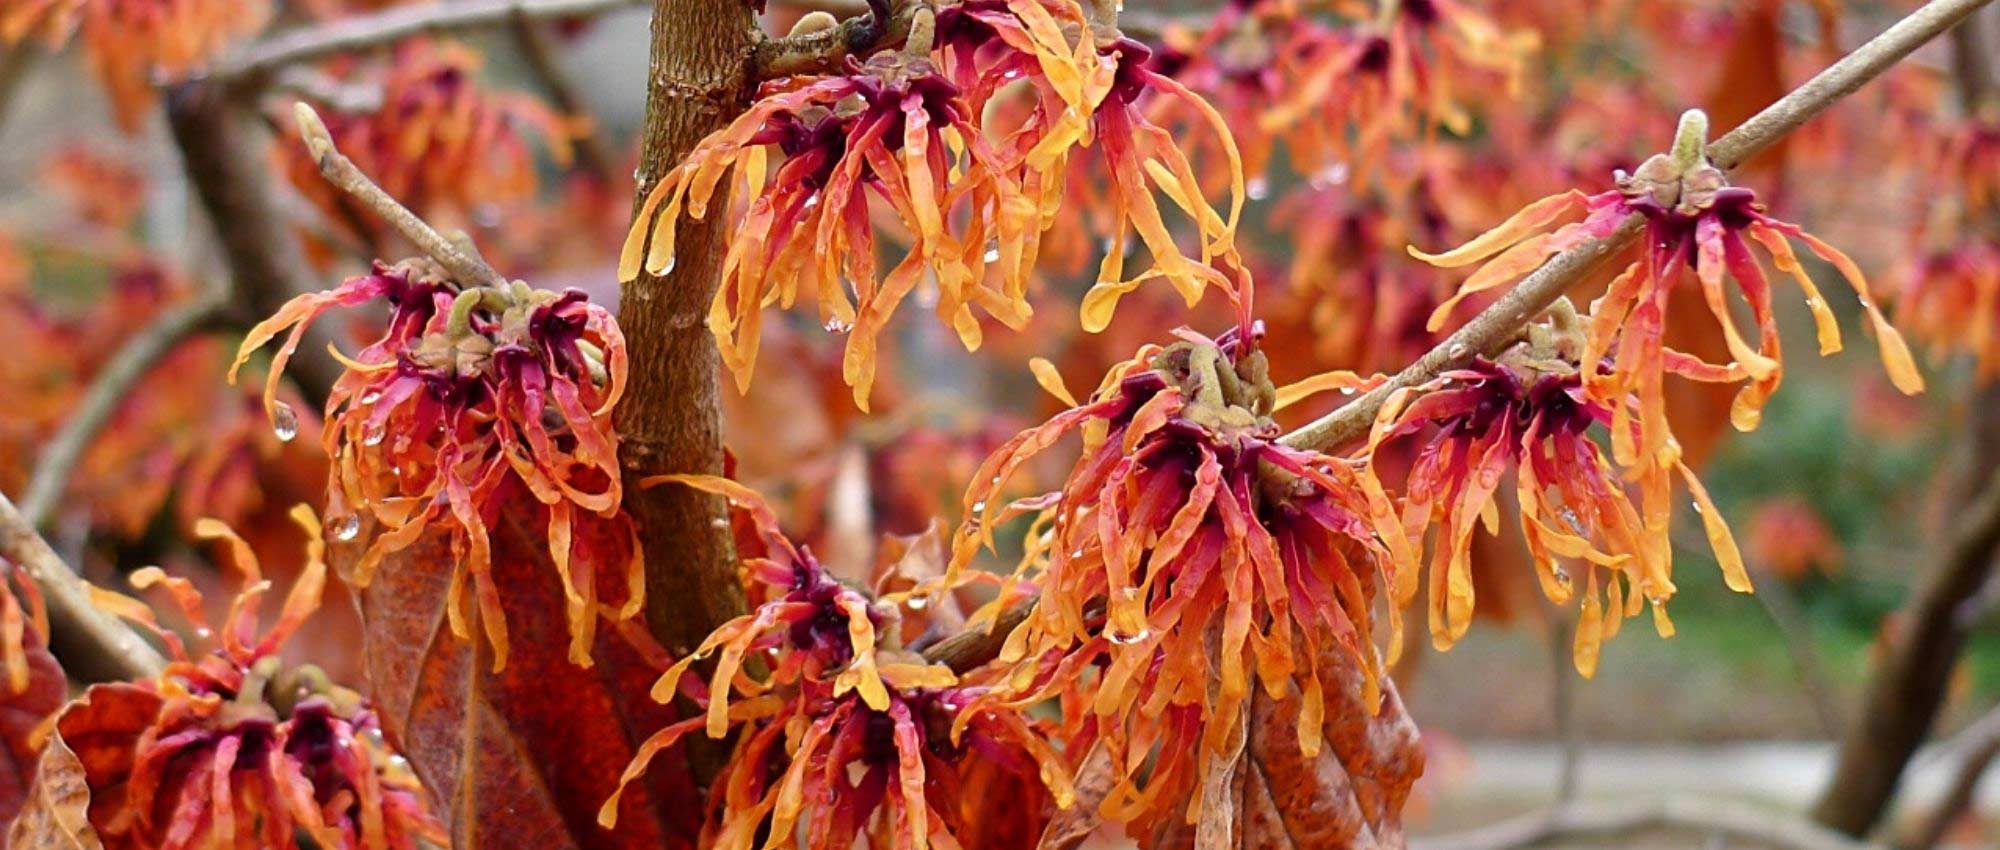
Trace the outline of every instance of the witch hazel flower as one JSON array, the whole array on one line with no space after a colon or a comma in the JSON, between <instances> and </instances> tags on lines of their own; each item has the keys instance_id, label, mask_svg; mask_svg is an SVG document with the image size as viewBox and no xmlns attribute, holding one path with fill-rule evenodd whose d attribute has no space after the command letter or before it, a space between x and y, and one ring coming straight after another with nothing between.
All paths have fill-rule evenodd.
<instances>
[{"instance_id":1,"label":"witch hazel flower","mask_svg":"<svg viewBox=\"0 0 2000 850\"><path fill-rule=\"evenodd\" d=\"M1410 438L1422 443L1402 494L1405 525L1414 546L1430 534L1434 540L1424 583L1432 641L1442 651L1456 642L1470 625L1475 605L1471 560L1472 536L1480 525L1497 534L1502 489L1510 472L1523 536L1543 592L1553 602L1564 605L1578 599L1574 569L1584 572L1574 655L1580 673L1594 675L1600 643L1615 634L1623 620L1650 604L1661 635L1674 633L1664 607L1675 591L1668 529L1674 473L1686 484L1729 588L1748 593L1752 586L1731 532L1700 481L1677 459L1666 469L1641 468L1636 501L1627 471L1606 458L1592 434L1617 420L1610 405L1589 395L1577 363L1586 343L1580 320L1565 299L1500 355L1443 373L1425 385L1393 392L1378 415L1366 447L1370 460L1387 445ZM1418 572L1412 570L1396 588L1396 605L1407 605L1419 592Z\"/></svg>"},{"instance_id":2,"label":"witch hazel flower","mask_svg":"<svg viewBox=\"0 0 2000 850\"><path fill-rule=\"evenodd\" d=\"M1288 63L1302 73L1258 123L1264 132L1285 133L1296 142L1317 142L1292 152L1302 171L1313 173L1344 160L1357 170L1367 170L1391 140L1411 137L1434 138L1439 128L1461 135L1470 131L1472 116L1463 103L1476 97L1517 98L1529 58L1540 48L1539 36L1528 30L1507 30L1478 9L1457 0L1383 0L1378 4L1344 2L1333 4L1361 22L1347 27L1301 27L1287 53ZM1342 129L1335 132L1313 132L1311 125Z\"/></svg>"},{"instance_id":3,"label":"witch hazel flower","mask_svg":"<svg viewBox=\"0 0 2000 850\"><path fill-rule=\"evenodd\" d=\"M54 48L80 36L88 63L109 94L118 123L127 133L136 132L143 112L156 99L155 73L178 77L196 70L236 39L256 33L269 18L269 0L12 0L0 5L0 44L12 51L33 36Z\"/></svg>"},{"instance_id":4,"label":"witch hazel flower","mask_svg":"<svg viewBox=\"0 0 2000 850\"><path fill-rule=\"evenodd\" d=\"M975 309L1016 328L1027 320L1026 265L1013 268L997 288L986 281L988 244L1007 245L1029 237L1034 220L957 86L928 58L932 24L926 9L905 50L848 63L839 76L779 80L739 118L698 145L685 162L664 176L649 194L622 249L620 279L671 272L676 260L675 230L683 218L705 220L723 179L744 183L747 207L733 230L718 291L708 321L739 387L746 389L757 355L764 307L791 307L802 291L815 294L827 329L849 335L842 374L865 410L876 366L877 338L898 307L921 286L935 286L937 314L973 349L983 336ZM876 202L888 207L910 235L911 249L884 275L876 267L876 231L869 210Z\"/></svg>"},{"instance_id":5,"label":"witch hazel flower","mask_svg":"<svg viewBox=\"0 0 2000 850\"><path fill-rule=\"evenodd\" d=\"M1458 300L1518 281L1552 255L1616 232L1631 215L1644 217L1644 230L1637 258L1612 281L1606 294L1593 303L1581 363L1607 362L1607 368L1584 371L1587 391L1612 409L1611 437L1615 457L1621 465L1637 466L1644 457L1665 468L1678 461L1666 414L1663 380L1667 372L1698 381L1744 383L1731 408L1731 422L1743 431L1757 427L1763 406L1783 378L1771 285L1750 245L1759 245L1774 267L1796 280L1814 317L1822 356L1841 350L1838 320L1798 260L1789 240L1797 239L1839 271L1854 291L1870 324L1891 381L1906 394L1920 393L1925 385L1901 336L1882 314L1859 267L1842 252L1794 225L1768 216L1751 189L1733 186L1704 155L1707 117L1697 109L1684 115L1672 154L1655 155L1630 174L1619 172L1616 189L1591 196L1574 190L1535 201L1496 228L1453 250L1433 255L1411 248L1412 255L1439 267L1454 268L1485 262L1432 317L1433 328L1441 326ZM1683 282L1695 282L1720 327L1733 362L1715 365L1664 345L1668 302ZM1753 346L1737 328L1727 282L1732 282L1756 321L1758 341ZM1557 222L1580 214L1583 220L1556 226ZM1637 405L1621 403L1629 395Z\"/></svg>"},{"instance_id":6,"label":"witch hazel flower","mask_svg":"<svg viewBox=\"0 0 2000 850\"><path fill-rule=\"evenodd\" d=\"M492 582L489 529L504 505L524 494L543 509L551 557L565 588L573 662L588 666L599 614L627 620L643 605L643 576L635 532L620 508L622 489L610 412L623 391L627 370L623 337L610 314L579 291L539 291L517 281L506 287L464 286L428 260L409 260L350 279L334 290L300 296L249 332L233 369L281 333L288 334L272 358L265 403L277 434L284 439L296 433L297 414L275 396L280 376L311 322L331 309L383 302L390 310L383 334L350 357L335 353L347 367L327 399L323 442L332 462L327 498L336 541L356 541L366 525L370 536L349 580L366 585L387 557L433 530L449 533L456 566L447 613L454 635L472 638L468 593L499 670L507 662L507 629L500 588Z\"/></svg>"},{"instance_id":7,"label":"witch hazel flower","mask_svg":"<svg viewBox=\"0 0 2000 850\"><path fill-rule=\"evenodd\" d=\"M954 539L954 573L994 540L992 528L1018 515L1033 516L1025 562L1041 600L1025 622L1009 635L998 661L1004 677L993 700L1018 709L1057 696L1076 703L1065 715L1065 741L1101 742L1108 749L1115 782L1102 811L1119 822L1200 808L1202 791L1225 769L1254 684L1275 696L1297 690L1303 729L1317 730L1327 702L1318 659L1331 654L1362 673L1368 705L1379 699L1382 662L1374 646L1371 607L1412 558L1387 496L1368 487L1354 463L1283 444L1271 413L1313 391L1369 383L1339 372L1280 389L1270 383L1252 328L1210 339L1184 330L1172 346L1149 346L1112 372L1088 402L1076 403L1045 368L1043 383L1072 407L1001 446L974 477L967 520ZM1083 449L1060 491L1001 505L997 495L1022 466L1069 434L1081 434ZM1301 732L1299 746L1310 755L1319 751L1318 733ZM995 608L976 613L973 624L991 622ZM1081 677L1093 675L1096 690L1079 690ZM1401 632L1392 607L1390 634Z\"/></svg>"},{"instance_id":8,"label":"witch hazel flower","mask_svg":"<svg viewBox=\"0 0 2000 850\"><path fill-rule=\"evenodd\" d=\"M756 847L846 850L865 838L867 846L956 849L983 812L982 788L1039 788L1045 781L1057 804L1066 807L1075 794L1041 730L1017 712L975 705L985 689L961 685L951 671L893 646L886 611L860 592L833 579L809 550L794 545L779 529L776 514L753 490L713 476L677 475L652 478L646 482L687 486L728 497L762 554L744 559L743 569L756 609L719 627L696 651L671 667L656 684L652 696L662 702L686 695L703 708L703 713L660 730L644 742L621 778L620 789L643 775L654 756L700 730L717 739L735 729L738 739L728 764L714 783L708 846L745 850ZM694 661L714 655L715 671L706 684L684 677ZM608 828L617 822L619 793L600 809L599 821Z\"/></svg>"},{"instance_id":9,"label":"witch hazel flower","mask_svg":"<svg viewBox=\"0 0 2000 850\"><path fill-rule=\"evenodd\" d=\"M317 607L327 578L322 529L311 509L301 504L291 514L308 535L306 565L268 631L261 627L260 605L270 588L249 545L219 521L205 520L196 526L197 537L221 543L245 585L220 628L211 628L202 613L201 595L190 582L147 567L132 574L137 588L163 590L212 651L192 655L179 635L160 628L151 609L136 599L96 589L93 595L100 607L151 628L167 647L172 661L155 679L95 685L54 719L54 734L91 755L83 760L84 779L91 792L90 823L106 847L116 850L186 847L242 848L292 846L301 835L327 850L414 850L448 840L406 763L384 744L376 715L359 694L328 682L324 673L309 665L286 668L278 652Z\"/></svg>"}]
</instances>

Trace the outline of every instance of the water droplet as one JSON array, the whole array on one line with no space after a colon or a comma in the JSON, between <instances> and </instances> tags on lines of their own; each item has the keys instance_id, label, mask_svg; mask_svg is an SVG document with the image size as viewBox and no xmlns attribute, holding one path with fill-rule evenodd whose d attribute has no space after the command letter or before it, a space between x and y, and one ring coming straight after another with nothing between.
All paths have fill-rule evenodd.
<instances>
[{"instance_id":1,"label":"water droplet","mask_svg":"<svg viewBox=\"0 0 2000 850\"><path fill-rule=\"evenodd\" d=\"M1808 298L1805 302L1807 307L1810 309L1816 310L1820 308L1821 302L1816 298Z\"/></svg>"},{"instance_id":2,"label":"water droplet","mask_svg":"<svg viewBox=\"0 0 2000 850\"><path fill-rule=\"evenodd\" d=\"M1120 645L1131 645L1148 639L1151 635L1150 630L1141 628L1137 633L1125 634L1117 632L1107 632L1107 637L1112 643Z\"/></svg>"},{"instance_id":3,"label":"water droplet","mask_svg":"<svg viewBox=\"0 0 2000 850\"><path fill-rule=\"evenodd\" d=\"M1069 553L1069 558L1074 559L1080 559L1084 557L1085 553L1083 549L1079 548L1074 550Z\"/></svg>"},{"instance_id":4,"label":"water droplet","mask_svg":"<svg viewBox=\"0 0 2000 850\"><path fill-rule=\"evenodd\" d=\"M987 505L987 501L981 500L973 503L970 509L973 514L982 514L985 512Z\"/></svg>"},{"instance_id":5,"label":"water droplet","mask_svg":"<svg viewBox=\"0 0 2000 850\"><path fill-rule=\"evenodd\" d=\"M820 195L816 193L803 202L802 209L811 209L817 206L820 201Z\"/></svg>"},{"instance_id":6,"label":"water droplet","mask_svg":"<svg viewBox=\"0 0 2000 850\"><path fill-rule=\"evenodd\" d=\"M1308 181L1316 188L1323 189L1346 182L1349 176L1349 169L1346 163L1338 162L1330 165L1313 174Z\"/></svg>"},{"instance_id":7,"label":"water droplet","mask_svg":"<svg viewBox=\"0 0 2000 850\"><path fill-rule=\"evenodd\" d=\"M1357 392L1357 388L1351 386L1339 387L1339 392L1343 395L1353 395Z\"/></svg>"},{"instance_id":8,"label":"water droplet","mask_svg":"<svg viewBox=\"0 0 2000 850\"><path fill-rule=\"evenodd\" d=\"M840 334L849 333L852 329L852 324L838 319L828 319L824 324L824 328L827 332Z\"/></svg>"},{"instance_id":9,"label":"water droplet","mask_svg":"<svg viewBox=\"0 0 2000 850\"><path fill-rule=\"evenodd\" d=\"M360 529L360 523L358 515L348 515L335 521L333 525L333 538L339 541L350 541L356 538Z\"/></svg>"},{"instance_id":10,"label":"water droplet","mask_svg":"<svg viewBox=\"0 0 2000 850\"><path fill-rule=\"evenodd\" d=\"M677 265L678 256L670 256L665 264L656 274L660 276L664 276L672 273Z\"/></svg>"},{"instance_id":11,"label":"water droplet","mask_svg":"<svg viewBox=\"0 0 2000 850\"><path fill-rule=\"evenodd\" d=\"M1552 578L1557 585L1563 589L1567 590L1573 587L1573 580L1568 571L1558 564L1552 562L1549 567Z\"/></svg>"},{"instance_id":12,"label":"water droplet","mask_svg":"<svg viewBox=\"0 0 2000 850\"><path fill-rule=\"evenodd\" d=\"M927 597L919 596L908 598L906 606L913 610L922 610L928 607L929 601Z\"/></svg>"},{"instance_id":13,"label":"water droplet","mask_svg":"<svg viewBox=\"0 0 2000 850\"><path fill-rule=\"evenodd\" d=\"M299 430L299 425L297 414L289 404L281 401L273 402L271 414L271 422L274 433L281 442L289 442L296 438Z\"/></svg>"},{"instance_id":14,"label":"water droplet","mask_svg":"<svg viewBox=\"0 0 2000 850\"><path fill-rule=\"evenodd\" d=\"M1250 200L1261 200L1269 195L1269 183L1265 178L1259 177L1248 181L1246 187L1246 194Z\"/></svg>"},{"instance_id":15,"label":"water droplet","mask_svg":"<svg viewBox=\"0 0 2000 850\"><path fill-rule=\"evenodd\" d=\"M726 529L730 527L730 523L728 519L721 517L715 517L710 520L710 525L715 528L722 529Z\"/></svg>"},{"instance_id":16,"label":"water droplet","mask_svg":"<svg viewBox=\"0 0 2000 850\"><path fill-rule=\"evenodd\" d=\"M990 263L996 262L1000 259L1001 253L999 247L989 247L983 256L983 262Z\"/></svg>"},{"instance_id":17,"label":"water droplet","mask_svg":"<svg viewBox=\"0 0 2000 850\"><path fill-rule=\"evenodd\" d=\"M1691 503L1694 510L1698 515L1704 513L1702 504L1697 500L1693 500Z\"/></svg>"},{"instance_id":18,"label":"water droplet","mask_svg":"<svg viewBox=\"0 0 2000 850\"><path fill-rule=\"evenodd\" d=\"M1003 73L1002 78L1006 80L1010 80L1018 78L1022 72L1018 69L1010 69Z\"/></svg>"},{"instance_id":19,"label":"water droplet","mask_svg":"<svg viewBox=\"0 0 2000 850\"><path fill-rule=\"evenodd\" d=\"M1448 348L1447 351L1448 356L1455 359L1464 357L1468 351L1467 347L1462 343L1453 342Z\"/></svg>"},{"instance_id":20,"label":"water droplet","mask_svg":"<svg viewBox=\"0 0 2000 850\"><path fill-rule=\"evenodd\" d=\"M212 629L205 627L197 627L194 632L196 638L205 641L213 637L213 633Z\"/></svg>"},{"instance_id":21,"label":"water droplet","mask_svg":"<svg viewBox=\"0 0 2000 850\"><path fill-rule=\"evenodd\" d=\"M1560 516L1567 525L1577 534L1582 535L1587 533L1582 524L1579 517L1573 509L1569 507L1563 507L1560 512Z\"/></svg>"},{"instance_id":22,"label":"water droplet","mask_svg":"<svg viewBox=\"0 0 2000 850\"><path fill-rule=\"evenodd\" d=\"M359 402L364 405L373 405L381 398L381 392L370 390L362 395L359 399Z\"/></svg>"},{"instance_id":23,"label":"water droplet","mask_svg":"<svg viewBox=\"0 0 2000 850\"><path fill-rule=\"evenodd\" d=\"M379 423L371 423L364 432L362 443L366 446L379 446L386 438L386 427Z\"/></svg>"}]
</instances>

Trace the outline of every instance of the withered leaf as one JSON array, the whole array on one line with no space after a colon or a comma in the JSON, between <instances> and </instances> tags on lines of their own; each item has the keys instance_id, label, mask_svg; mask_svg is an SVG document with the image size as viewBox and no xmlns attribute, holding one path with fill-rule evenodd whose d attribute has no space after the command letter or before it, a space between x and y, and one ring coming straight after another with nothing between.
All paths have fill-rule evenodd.
<instances>
[{"instance_id":1,"label":"withered leaf","mask_svg":"<svg viewBox=\"0 0 2000 850\"><path fill-rule=\"evenodd\" d=\"M91 796L83 764L60 736L51 736L42 752L36 777L22 808L8 831L6 847L12 850L102 850L102 846L88 818Z\"/></svg>"},{"instance_id":2,"label":"withered leaf","mask_svg":"<svg viewBox=\"0 0 2000 850\"><path fill-rule=\"evenodd\" d=\"M1320 673L1327 695L1323 745L1316 756L1306 756L1298 744L1299 697L1274 702L1260 690L1253 697L1246 745L1236 769L1230 804L1205 815L1210 839L1222 828L1231 836L1212 845L1240 850L1397 850L1407 845L1400 816L1412 785L1422 772L1424 759L1415 725L1408 716L1392 682L1384 679L1380 711L1370 714L1362 699L1360 671L1336 658L1322 656ZM1185 850L1196 847L1201 824L1164 824L1146 846L1153 850Z\"/></svg>"},{"instance_id":3,"label":"withered leaf","mask_svg":"<svg viewBox=\"0 0 2000 850\"><path fill-rule=\"evenodd\" d=\"M700 825L700 797L683 759L661 757L646 780L626 789L616 831L599 828L595 816L641 740L676 719L672 709L652 703L648 692L665 659L642 645L644 633L601 627L595 639L594 666L586 669L569 662L564 593L538 522L503 514L492 525L492 568L513 640L504 671L492 672L491 645L484 640L455 637L446 618L453 563L447 534L441 528L388 558L369 586L357 592L367 667L366 692L379 709L385 731L431 792L456 848L533 847L541 850L690 847ZM358 546L336 551L336 558L353 559ZM472 635L482 633L473 609Z\"/></svg>"},{"instance_id":4,"label":"withered leaf","mask_svg":"<svg viewBox=\"0 0 2000 850\"><path fill-rule=\"evenodd\" d=\"M63 670L30 629L24 640L26 666L29 672L24 688L17 692L0 676L0 822L11 822L22 808L34 780L38 755L37 729L66 699L66 680Z\"/></svg>"}]
</instances>

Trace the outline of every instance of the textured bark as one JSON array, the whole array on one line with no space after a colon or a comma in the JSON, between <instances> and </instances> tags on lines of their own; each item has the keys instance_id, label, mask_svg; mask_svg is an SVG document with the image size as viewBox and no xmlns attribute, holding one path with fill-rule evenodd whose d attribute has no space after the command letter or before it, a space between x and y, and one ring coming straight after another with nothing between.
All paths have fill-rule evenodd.
<instances>
[{"instance_id":1,"label":"textured bark","mask_svg":"<svg viewBox=\"0 0 2000 850\"><path fill-rule=\"evenodd\" d=\"M676 265L663 276L644 274L623 287L619 316L633 366L629 388L617 411L628 510L638 522L646 557L649 626L662 645L678 656L692 650L714 627L745 610L722 498L684 487L638 488L640 478L667 473L721 474L723 465L720 407L720 356L705 319L723 267L725 230L720 221L729 204L719 191L709 221L679 224ZM657 0L653 16L649 90L640 167L638 201L704 137L745 109L751 89L749 66L756 30L749 4L739 0Z\"/></svg>"},{"instance_id":2,"label":"textured bark","mask_svg":"<svg viewBox=\"0 0 2000 850\"><path fill-rule=\"evenodd\" d=\"M1936 561L1920 590L1897 615L1902 631L1867 685L1861 711L1840 744L1834 774L1812 811L1816 821L1848 835L1863 836L1879 822L1895 795L1910 758L1930 733L1972 623L1986 603L1980 592L1990 584L2000 553L2000 448L2000 385L1988 384L1972 398L1962 479L1949 533ZM1993 89L1977 13L1965 20L1953 33L1959 93L1968 109L1979 108Z\"/></svg>"},{"instance_id":3,"label":"textured bark","mask_svg":"<svg viewBox=\"0 0 2000 850\"><path fill-rule=\"evenodd\" d=\"M1970 495L1953 514L1956 521L1937 560L1914 597L1895 615L1899 628L1887 654L1868 683L1860 711L1841 742L1832 779L1814 807L1813 818L1820 823L1851 836L1863 836L1879 822L1896 793L1911 756L1931 732L1971 626L1984 606L1980 591L1990 582L2000 550L2000 478L1993 471L2000 466L2000 386L1988 386L1977 395L1970 424L1971 456L1966 467L1975 477Z\"/></svg>"}]
</instances>

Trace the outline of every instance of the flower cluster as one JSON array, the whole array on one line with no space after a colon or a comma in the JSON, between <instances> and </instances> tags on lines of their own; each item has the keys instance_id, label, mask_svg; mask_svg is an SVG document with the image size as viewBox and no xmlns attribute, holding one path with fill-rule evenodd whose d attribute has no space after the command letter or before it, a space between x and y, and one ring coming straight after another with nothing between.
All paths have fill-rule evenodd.
<instances>
[{"instance_id":1,"label":"flower cluster","mask_svg":"<svg viewBox=\"0 0 2000 850\"><path fill-rule=\"evenodd\" d=\"M706 708L704 714L664 728L645 742L621 778L620 789L643 775L654 756L699 729L720 738L734 726L739 733L731 759L714 786L706 846L749 849L764 834L766 847L847 850L861 838L869 847L940 848L1000 846L973 840L999 799L987 793L1033 794L1030 812L1041 809L1043 781L1063 807L1074 794L1041 731L1017 713L977 704L985 689L961 685L951 671L896 648L885 612L859 592L832 579L809 551L795 546L779 531L775 514L755 493L729 480L704 476L667 476L655 480L726 495L738 511L759 554L742 562L755 610L719 627L695 653L677 662L655 685L653 697L663 702L683 694ZM707 685L683 676L695 661L717 652L714 672ZM600 810L600 823L615 825L619 799L615 793Z\"/></svg>"},{"instance_id":2,"label":"flower cluster","mask_svg":"<svg viewBox=\"0 0 2000 850\"><path fill-rule=\"evenodd\" d=\"M1175 58L1164 69L1222 107L1245 145L1251 175L1262 175L1273 145L1282 139L1293 167L1304 174L1323 174L1335 169L1370 170L1393 142L1428 140L1441 128L1460 134L1467 132L1472 118L1462 103L1469 95L1517 96L1528 60L1540 43L1534 31L1506 29L1477 9L1456 0L1394 0L1382 3L1334 2L1330 18L1315 4L1284 0L1247 0L1230 4L1194 33L1171 27L1163 38Z\"/></svg>"},{"instance_id":3,"label":"flower cluster","mask_svg":"<svg viewBox=\"0 0 2000 850\"><path fill-rule=\"evenodd\" d=\"M1912 235L1913 249L1897 271L1897 283L1893 290L1899 323L1936 351L1962 350L1972 355L1978 375L1985 380L2000 374L2000 223L2000 165L2000 119L1974 117L1940 131L1941 138L1913 165L1921 183L1931 190L1920 194L1926 203L1925 214Z\"/></svg>"},{"instance_id":4,"label":"flower cluster","mask_svg":"<svg viewBox=\"0 0 2000 850\"><path fill-rule=\"evenodd\" d=\"M127 131L137 130L141 114L155 99L155 73L178 76L197 69L234 39L260 30L269 14L268 0L11 0L0 8L0 44L13 49L28 37L38 36L51 46L59 46L80 33L89 65L109 92L119 124Z\"/></svg>"},{"instance_id":5,"label":"flower cluster","mask_svg":"<svg viewBox=\"0 0 2000 850\"><path fill-rule=\"evenodd\" d=\"M297 413L274 397L282 372L311 322L330 309L384 302L390 310L385 331L351 358L328 398L324 442L333 463L327 494L336 540L359 538L367 519L371 538L349 579L365 585L388 553L403 549L431 529L448 529L456 564L449 610L453 633L469 639L468 584L498 668L506 662L507 630L499 590L492 582L488 525L504 500L529 497L545 509L550 554L564 581L573 661L587 666L602 598L619 620L635 616L643 602L643 576L631 522L620 512L621 484L610 412L623 390L627 369L623 337L610 314L575 289L560 293L532 289L518 281L506 288L461 286L428 261L411 260L350 279L334 290L300 296L251 331L238 353L237 366L280 333L290 332L272 360L265 405L280 438L296 434Z\"/></svg>"},{"instance_id":6,"label":"flower cluster","mask_svg":"<svg viewBox=\"0 0 2000 850\"><path fill-rule=\"evenodd\" d=\"M1631 216L1643 219L1644 234L1638 256L1591 307L1589 329L1579 362L1586 364L1584 385L1590 396L1611 409L1613 454L1621 465L1671 467L1677 460L1667 419L1663 377L1669 372L1697 381L1744 384L1731 408L1731 421L1743 431L1754 428L1783 375L1770 285L1749 243L1759 244L1776 269L1795 278L1815 319L1822 355L1841 348L1839 322L1801 265L1788 240L1796 238L1840 272L1854 290L1874 332L1888 373L1899 389L1914 395L1924 384L1899 333L1884 318L1860 270L1844 253L1793 225L1767 215L1751 189L1732 186L1701 152L1707 119L1694 111L1686 117L1673 154L1656 155L1631 174L1619 173L1615 190L1588 196L1574 190L1535 201L1496 228L1455 249L1434 255L1411 249L1418 258L1447 269L1485 262L1433 316L1433 325L1442 324L1457 299L1514 282L1557 253L1616 233ZM1668 348L1663 341L1670 298L1684 281L1695 282L1722 332L1733 362L1716 365ZM1753 347L1737 329L1726 284L1730 280L1756 320L1759 341ZM1580 214L1583 219L1556 227L1556 222ZM1637 405L1621 403L1630 395ZM1602 359L1609 368L1593 368Z\"/></svg>"},{"instance_id":7,"label":"flower cluster","mask_svg":"<svg viewBox=\"0 0 2000 850\"><path fill-rule=\"evenodd\" d=\"M902 301L920 292L969 349L983 341L980 313L1018 330L1030 316L1028 289L1041 242L1076 188L1082 149L1098 155L1109 179L1097 220L1108 247L1095 286L1083 301L1082 324L1102 330L1121 296L1152 278L1166 278L1193 304L1209 285L1233 290L1234 232L1245 192L1241 166L1222 117L1179 83L1150 69L1150 50L1136 41L1100 35L1073 0L971 0L916 12L903 50L846 62L838 73L774 80L745 114L707 139L653 187L620 257L622 280L675 267L675 232L682 219L707 219L717 188L730 179L747 190L709 322L740 385L747 382L757 351L762 308L791 306L804 289L816 296L826 328L850 334L843 374L865 409L881 331ZM1194 170L1170 133L1147 117L1150 101L1177 99L1203 120L1223 148L1232 193L1226 212L1209 205ZM910 248L887 274L877 274L873 210L886 207L908 236ZM1184 251L1157 196L1185 215L1197 233L1197 251ZM1149 267L1134 275L1124 269L1133 231L1151 256Z\"/></svg>"},{"instance_id":8,"label":"flower cluster","mask_svg":"<svg viewBox=\"0 0 2000 850\"><path fill-rule=\"evenodd\" d=\"M398 46L379 80L380 102L365 105L318 104L318 108L336 145L393 196L413 209L431 216L441 212L470 213L481 205L531 198L538 186L531 140L545 144L559 163L569 159L572 129L549 107L529 95L484 89L477 78L483 61L472 49L447 42L408 41ZM340 191L323 179L306 146L295 138L278 151L292 184L333 220L364 228ZM371 229L359 234L372 239L377 234Z\"/></svg>"},{"instance_id":9,"label":"flower cluster","mask_svg":"<svg viewBox=\"0 0 2000 850\"><path fill-rule=\"evenodd\" d=\"M803 290L817 297L826 326L850 334L843 373L865 410L874 369L876 338L901 302L931 273L935 276L938 314L973 348L982 336L974 307L1016 327L1027 318L1025 267L1017 267L996 290L985 282L990 243L1018 244L1034 218L977 126L958 88L922 56L883 53L864 64L850 61L845 75L783 83L722 131L710 137L654 186L626 243L620 266L621 279L632 279L642 269L661 275L675 266L675 230L682 216L705 219L716 188L732 172L747 185L748 208L735 232L709 322L741 387L746 384L756 357L762 308L770 304L789 307ZM876 200L887 205L913 238L910 251L886 276L877 274L871 205Z\"/></svg>"},{"instance_id":10,"label":"flower cluster","mask_svg":"<svg viewBox=\"0 0 2000 850\"><path fill-rule=\"evenodd\" d=\"M1242 729L1254 682L1273 695L1299 690L1302 752L1316 755L1325 696L1318 659L1329 655L1360 671L1370 711L1379 697L1381 663L1373 643L1372 606L1383 590L1404 579L1409 553L1391 504L1349 462L1283 444L1271 413L1312 389L1361 385L1353 376L1337 375L1279 390L1269 382L1252 333L1235 330L1213 340L1185 331L1173 346L1149 346L1109 375L1094 396L1004 444L979 471L967 495L969 517L954 541L954 571L992 540L995 526L1021 514L1033 515L1023 567L1041 593L1029 620L1010 635L1000 659L1008 687L995 703L1020 707L1063 696L1065 736L1074 757L1095 741L1107 747L1116 783L1103 805L1104 814L1122 822L1200 808L1203 794L1230 762L1229 744ZM1084 449L1060 491L1000 505L997 495L1023 464L1070 433L1081 433ZM1089 690L1078 679L1093 669L1097 675ZM1390 634L1401 633L1392 607Z\"/></svg>"},{"instance_id":11,"label":"flower cluster","mask_svg":"<svg viewBox=\"0 0 2000 850\"><path fill-rule=\"evenodd\" d=\"M150 609L133 599L98 590L100 606L152 627L169 648L173 660L154 680L96 685L56 717L53 731L77 753L90 794L89 823L107 848L126 850L184 847L244 848L290 846L300 834L327 850L409 850L446 840L442 828L426 807L423 791L400 759L387 751L372 710L357 694L332 684L315 667L284 668L276 653L318 605L327 573L319 523L303 504L292 513L308 534L307 563L270 630L260 632L260 604L269 587L248 544L216 520L200 524L198 537L221 541L246 585L218 632L203 620L200 594L186 581L148 567L132 575L136 586L164 588L201 636L216 635L218 646L201 657L190 656L178 635L159 628Z\"/></svg>"},{"instance_id":12,"label":"flower cluster","mask_svg":"<svg viewBox=\"0 0 2000 850\"><path fill-rule=\"evenodd\" d=\"M1650 602L1661 634L1673 633L1663 605L1674 594L1668 524L1672 511L1672 473L1686 481L1729 588L1748 593L1750 582L1734 540L1702 485L1683 462L1636 470L1641 500L1635 505L1627 487L1628 473L1607 460L1590 432L1617 419L1609 404L1591 397L1576 363L1584 343L1577 319L1563 301L1548 324L1531 325L1529 334L1494 360L1479 358L1467 367L1443 373L1428 385L1392 394L1377 419L1368 445L1371 455L1391 441L1422 434L1425 440L1407 477L1402 501L1406 527L1415 545L1436 527L1428 571L1429 624L1435 646L1445 650L1463 635L1473 616L1472 535L1482 520L1496 534L1503 479L1511 471L1521 531L1545 596L1560 605L1573 600L1577 583L1563 562L1579 565L1585 573L1575 644L1576 667L1586 676L1594 674L1600 641L1616 633L1622 620ZM1398 588L1398 605L1409 603L1419 589L1413 580Z\"/></svg>"}]
</instances>

